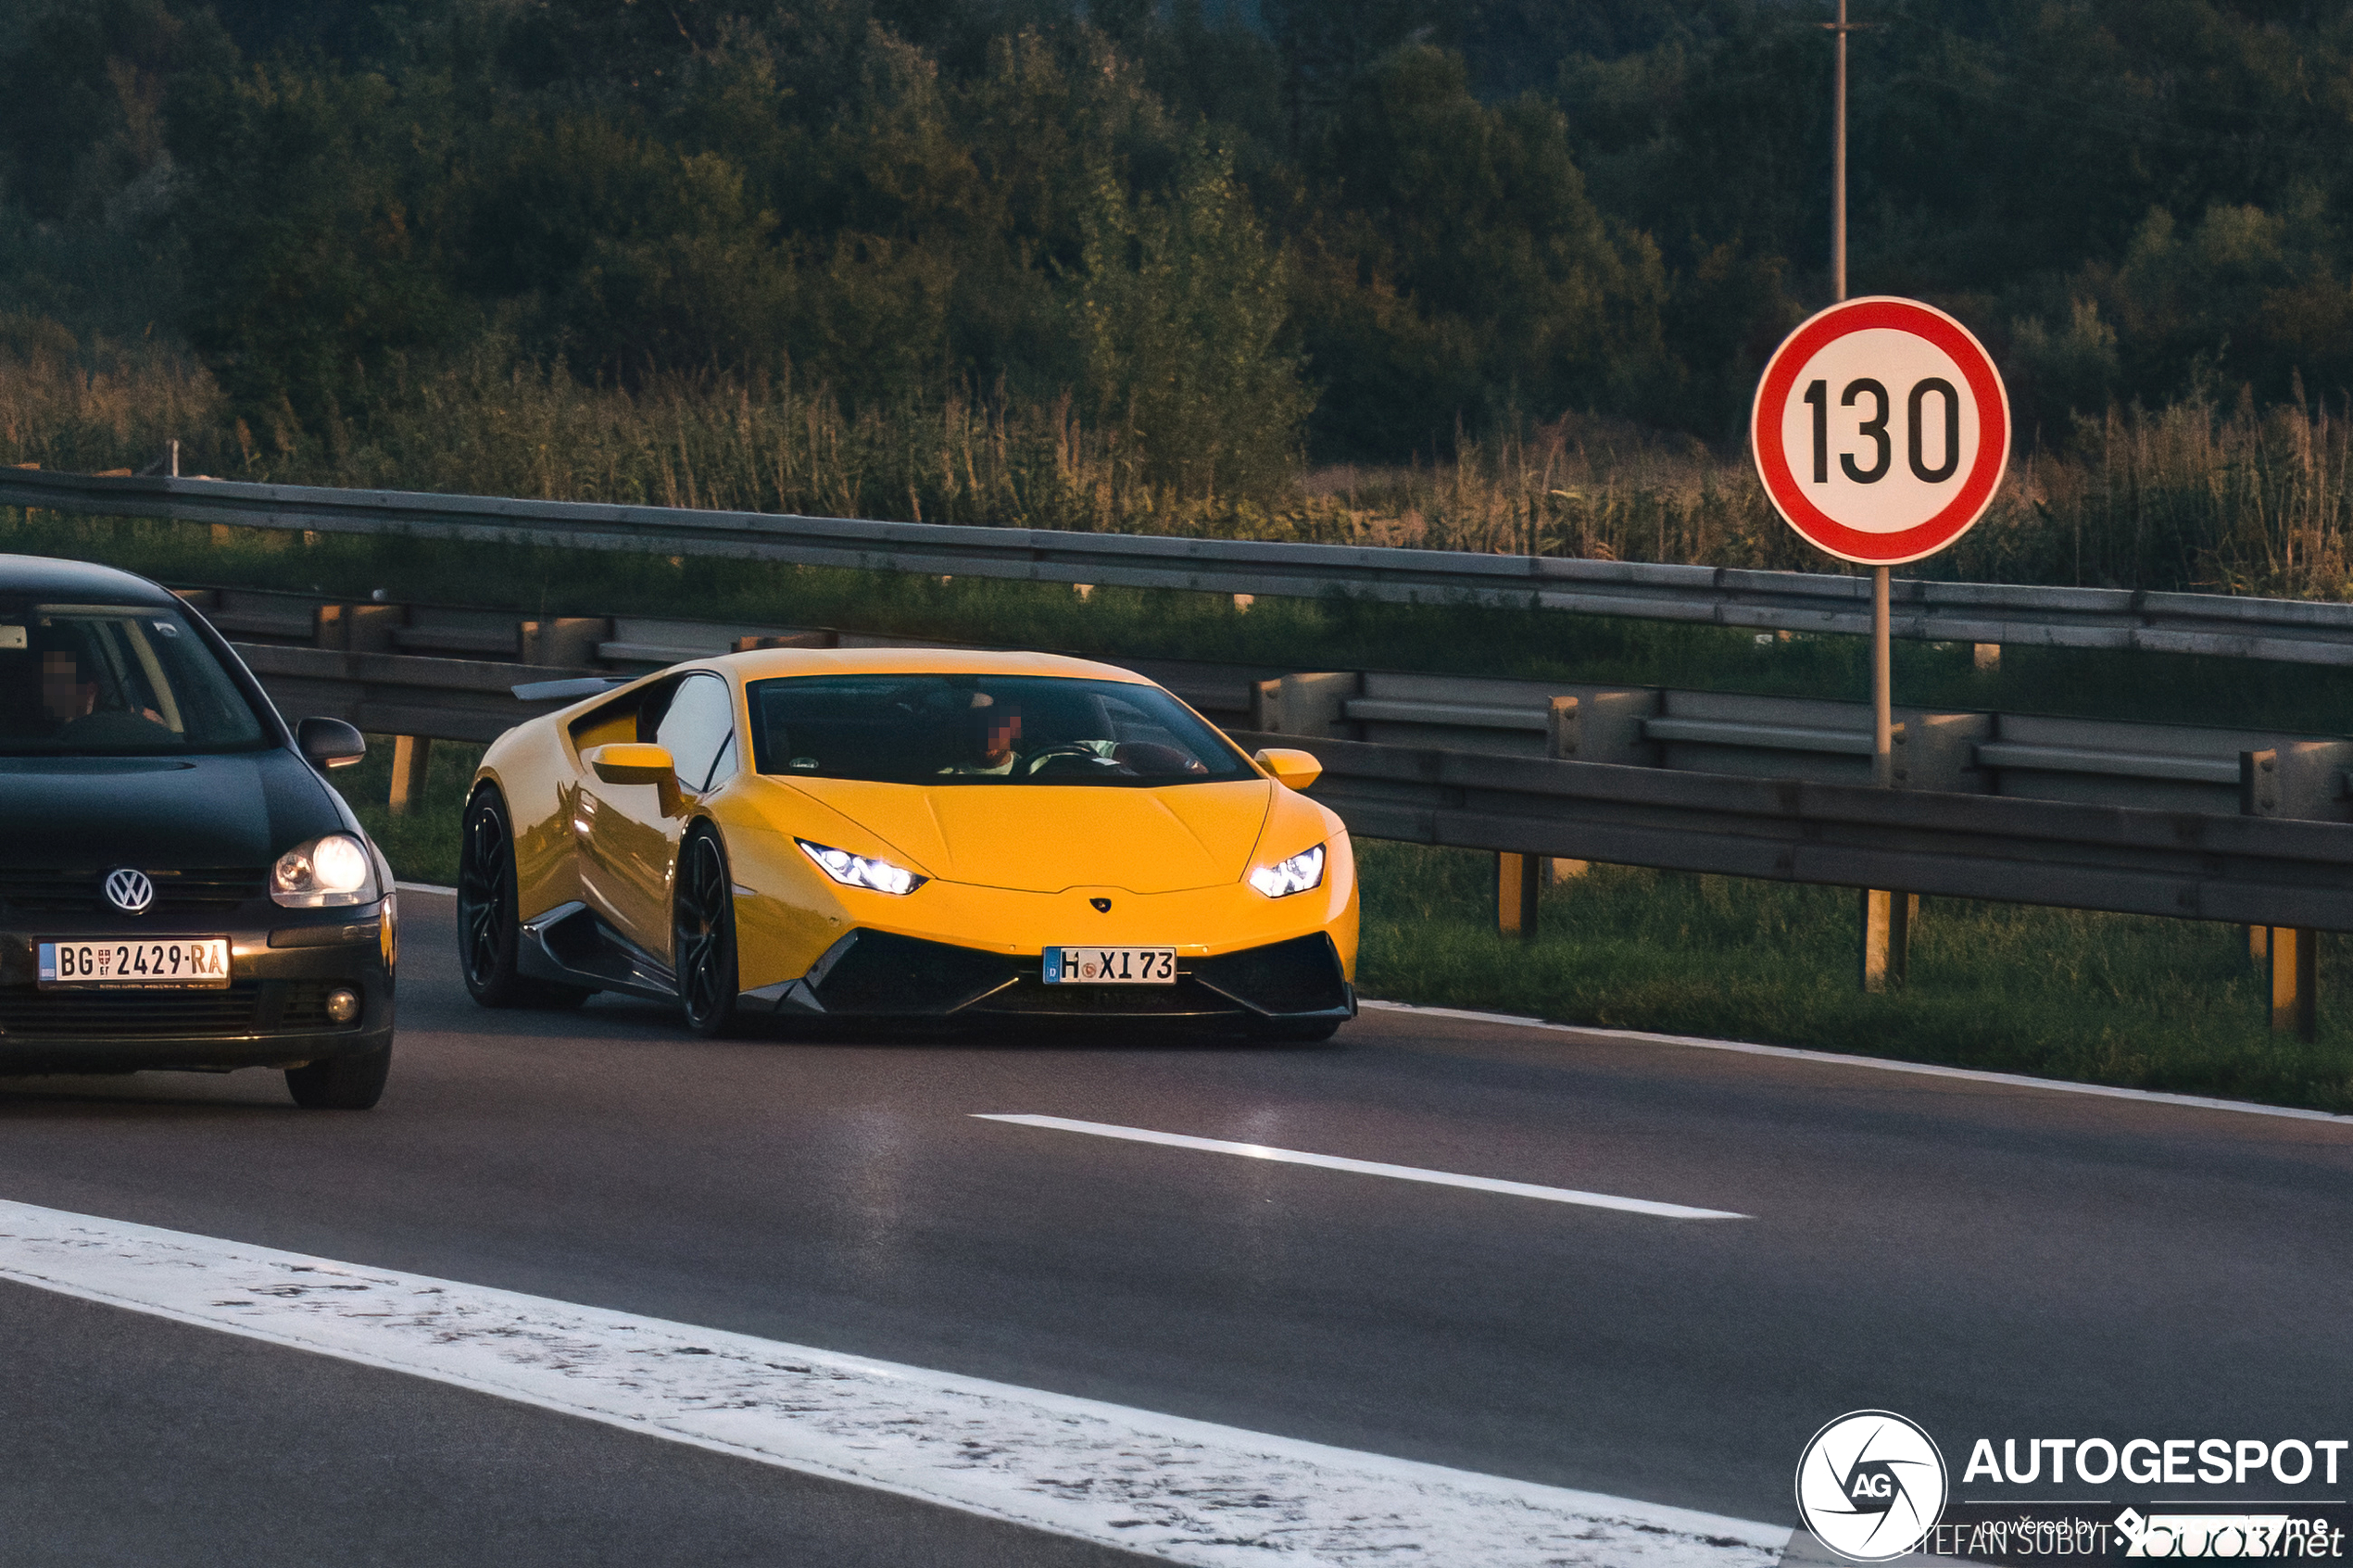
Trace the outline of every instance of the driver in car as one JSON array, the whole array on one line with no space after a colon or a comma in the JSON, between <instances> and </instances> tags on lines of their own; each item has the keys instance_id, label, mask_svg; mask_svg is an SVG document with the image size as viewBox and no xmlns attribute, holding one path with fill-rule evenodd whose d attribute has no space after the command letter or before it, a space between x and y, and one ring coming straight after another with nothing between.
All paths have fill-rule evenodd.
<instances>
[{"instance_id":1,"label":"driver in car","mask_svg":"<svg viewBox=\"0 0 2353 1568\"><path fill-rule=\"evenodd\" d=\"M941 773L961 776L1008 775L1013 772L1019 759L1018 746L1022 733L1022 713L1017 704L1000 701L988 693L975 692L971 698L971 715L975 721L977 739L975 759L940 769Z\"/></svg>"},{"instance_id":2,"label":"driver in car","mask_svg":"<svg viewBox=\"0 0 2353 1568\"><path fill-rule=\"evenodd\" d=\"M942 774L964 776L1033 776L1051 770L1067 771L1066 763L1094 773L1098 770L1121 775L1175 775L1205 771L1204 764L1176 747L1146 742L1124 742L1111 738L1067 739L1039 746L1025 755L1020 747L1025 727L1019 705L988 693L975 692L970 698L969 718L974 722L972 760L940 769Z\"/></svg>"},{"instance_id":3,"label":"driver in car","mask_svg":"<svg viewBox=\"0 0 2353 1568\"><path fill-rule=\"evenodd\" d=\"M76 652L69 649L51 647L41 655L41 694L44 711L60 726L54 737L59 741L85 746L148 746L179 739L153 709L135 715L119 707L98 708L102 685L94 677L84 679Z\"/></svg>"}]
</instances>

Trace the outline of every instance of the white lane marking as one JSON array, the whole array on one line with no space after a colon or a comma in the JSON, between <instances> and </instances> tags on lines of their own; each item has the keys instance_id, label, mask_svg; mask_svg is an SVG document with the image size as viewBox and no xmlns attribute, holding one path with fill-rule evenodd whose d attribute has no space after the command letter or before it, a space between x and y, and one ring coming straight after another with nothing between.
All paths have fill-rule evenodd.
<instances>
[{"instance_id":1,"label":"white lane marking","mask_svg":"<svg viewBox=\"0 0 2353 1568\"><path fill-rule=\"evenodd\" d=\"M1257 1159L1669 1218L1689 1219L1746 1219L1748 1215L1669 1203L1279 1148L1271 1147L1041 1115L975 1113L977 1119Z\"/></svg>"},{"instance_id":2,"label":"white lane marking","mask_svg":"<svg viewBox=\"0 0 2353 1568\"><path fill-rule=\"evenodd\" d=\"M396 890L428 895L455 897L457 890L452 887L396 881L395 884Z\"/></svg>"},{"instance_id":3,"label":"white lane marking","mask_svg":"<svg viewBox=\"0 0 2353 1568\"><path fill-rule=\"evenodd\" d=\"M1468 1568L1772 1568L1791 1536L1790 1528L1425 1464L713 1329L0 1200L0 1276L83 1298L449 1384L656 1436L1204 1568L1286 1562L1358 1568L1408 1562Z\"/></svg>"},{"instance_id":4,"label":"white lane marking","mask_svg":"<svg viewBox=\"0 0 2353 1568\"><path fill-rule=\"evenodd\" d=\"M1647 1044L1667 1045L1812 1061L1833 1065L1942 1077L2011 1086L2267 1116L2353 1125L2353 1116L2211 1098L2049 1079L2032 1076L1766 1045L1554 1022L1530 1017L1409 1004L1359 997L1362 1008L1515 1027L1583 1035Z\"/></svg>"}]
</instances>

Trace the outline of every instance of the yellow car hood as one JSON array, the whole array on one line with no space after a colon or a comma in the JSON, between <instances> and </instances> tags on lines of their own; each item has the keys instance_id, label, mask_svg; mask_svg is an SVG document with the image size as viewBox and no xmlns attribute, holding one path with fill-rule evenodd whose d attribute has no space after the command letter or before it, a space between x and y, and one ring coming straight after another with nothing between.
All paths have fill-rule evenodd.
<instances>
[{"instance_id":1,"label":"yellow car hood","mask_svg":"<svg viewBox=\"0 0 2353 1568\"><path fill-rule=\"evenodd\" d=\"M1238 881L1247 871L1275 786L1265 779L1151 788L970 784L929 786L799 777L788 784L875 833L918 863L916 868L941 880L1020 891L1056 892L1074 886L1110 886L1139 894L1179 891Z\"/></svg>"}]
</instances>

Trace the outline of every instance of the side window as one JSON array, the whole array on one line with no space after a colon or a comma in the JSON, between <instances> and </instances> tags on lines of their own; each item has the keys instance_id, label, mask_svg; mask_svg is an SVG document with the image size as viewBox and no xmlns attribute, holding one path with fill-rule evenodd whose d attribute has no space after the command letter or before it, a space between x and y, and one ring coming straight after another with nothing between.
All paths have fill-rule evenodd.
<instances>
[{"instance_id":1,"label":"side window","mask_svg":"<svg viewBox=\"0 0 2353 1568\"><path fill-rule=\"evenodd\" d=\"M728 759L734 758L732 701L726 681L713 675L694 673L680 682L656 731L654 741L672 753L682 787L699 794L720 769L724 752Z\"/></svg>"}]
</instances>

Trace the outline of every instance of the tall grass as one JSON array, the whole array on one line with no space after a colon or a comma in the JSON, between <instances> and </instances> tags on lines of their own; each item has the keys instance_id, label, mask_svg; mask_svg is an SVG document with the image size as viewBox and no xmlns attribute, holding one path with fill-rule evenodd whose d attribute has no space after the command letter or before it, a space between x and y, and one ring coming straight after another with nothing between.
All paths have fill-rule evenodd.
<instances>
[{"instance_id":1,"label":"tall grass","mask_svg":"<svg viewBox=\"0 0 2353 1568\"><path fill-rule=\"evenodd\" d=\"M1191 497L1150 482L1114 439L1079 422L1067 401L1018 403L999 388L859 408L793 379L660 376L638 389L581 383L560 365L518 364L492 345L465 363L389 377L365 405L308 432L285 413L236 415L203 367L163 348L75 347L19 333L0 358L0 461L96 472L151 464L170 438L182 441L183 471L292 483L993 525L1381 545L1786 570L1830 568L1774 516L1744 456L1582 414L1458 441L1453 458L1439 464L1315 469L1263 494ZM2036 450L2017 462L1986 518L1957 546L1914 570L1944 578L2344 598L2353 585L2353 415L2326 404L2261 408L2245 397L2227 407L2201 398L2160 409L2118 408L2078 421L2063 450Z\"/></svg>"}]
</instances>

